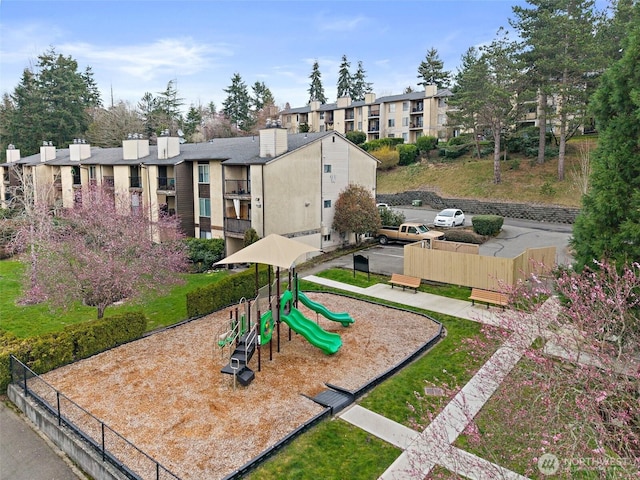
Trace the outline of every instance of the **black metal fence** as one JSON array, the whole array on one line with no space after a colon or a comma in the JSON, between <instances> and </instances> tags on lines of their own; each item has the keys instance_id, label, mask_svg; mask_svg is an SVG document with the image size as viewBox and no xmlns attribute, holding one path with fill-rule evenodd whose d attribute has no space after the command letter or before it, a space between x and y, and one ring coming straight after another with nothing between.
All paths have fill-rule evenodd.
<instances>
[{"instance_id":1,"label":"black metal fence","mask_svg":"<svg viewBox=\"0 0 640 480\"><path fill-rule=\"evenodd\" d=\"M110 464L131 480L179 480L181 479L100 420L65 396L45 381L11 354L10 360L12 383L18 385L22 390L25 397L31 397L51 415L56 418L59 426L68 428L101 456L102 460ZM126 459L126 463L121 459Z\"/></svg>"}]
</instances>

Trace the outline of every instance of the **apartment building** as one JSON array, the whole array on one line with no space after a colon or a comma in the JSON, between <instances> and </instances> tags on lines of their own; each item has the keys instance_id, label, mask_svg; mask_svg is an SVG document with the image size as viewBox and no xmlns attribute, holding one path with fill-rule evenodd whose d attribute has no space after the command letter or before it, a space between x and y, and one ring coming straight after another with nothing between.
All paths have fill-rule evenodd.
<instances>
[{"instance_id":1,"label":"apartment building","mask_svg":"<svg viewBox=\"0 0 640 480\"><path fill-rule=\"evenodd\" d=\"M57 149L52 145L43 145L39 154L20 159L19 149L7 149L7 162L0 165L3 179L0 189L1 206L7 208L19 182L31 182L40 199L55 207L71 208L81 202L82 186L101 185L113 190L121 205L146 212L151 220L156 220L161 211L178 215L182 229L189 236L204 238L225 238L228 255L242 249L245 230L253 227L261 238L272 233L294 238L324 250L329 250L356 239L342 237L331 229L335 204L340 192L350 184L359 184L368 188L375 198L377 160L336 132L330 131L290 135L276 122L259 132L259 136L214 139L206 143L181 145L179 137L160 136L156 146L135 133L124 140L120 148L96 148L78 140L65 149Z\"/></svg>"},{"instance_id":2,"label":"apartment building","mask_svg":"<svg viewBox=\"0 0 640 480\"><path fill-rule=\"evenodd\" d=\"M413 143L421 136L426 135L445 140L454 135L452 129L447 126L447 99L453 94L447 89L439 89L434 85L427 85L424 91L415 92L378 98L372 93L366 94L364 101L352 102L349 97L339 98L336 103L325 104L315 101L304 107L291 108L280 113L281 124L292 134L302 131L317 132L334 131L344 134L354 131L360 131L367 134L367 140L392 137L403 138L405 143Z\"/></svg>"}]
</instances>

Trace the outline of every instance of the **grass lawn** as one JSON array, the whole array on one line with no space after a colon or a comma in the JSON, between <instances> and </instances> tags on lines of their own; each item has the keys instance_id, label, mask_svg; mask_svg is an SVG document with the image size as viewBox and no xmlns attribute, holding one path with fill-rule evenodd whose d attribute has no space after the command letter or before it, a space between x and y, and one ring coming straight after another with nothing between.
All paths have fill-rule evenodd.
<instances>
[{"instance_id":1,"label":"grass lawn","mask_svg":"<svg viewBox=\"0 0 640 480\"><path fill-rule=\"evenodd\" d=\"M44 304L21 306L16 303L22 292L22 275L24 267L20 262L9 260L2 260L0 266L0 329L10 332L21 338L25 338L62 330L65 326L91 320L97 318L97 309L79 304L75 305L67 311L53 309L48 305ZM183 274L185 284L173 288L165 295L156 295L140 304L124 304L107 308L105 312L106 317L118 312L143 309L149 320L148 331L187 319L185 293L193 289L217 281L227 274L227 270L215 273L193 274Z\"/></svg>"}]
</instances>

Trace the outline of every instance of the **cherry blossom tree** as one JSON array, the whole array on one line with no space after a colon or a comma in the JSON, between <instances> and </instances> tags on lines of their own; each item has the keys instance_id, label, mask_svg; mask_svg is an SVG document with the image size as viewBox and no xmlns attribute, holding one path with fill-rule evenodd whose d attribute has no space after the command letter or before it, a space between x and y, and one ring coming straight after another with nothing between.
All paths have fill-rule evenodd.
<instances>
[{"instance_id":1,"label":"cherry blossom tree","mask_svg":"<svg viewBox=\"0 0 640 480\"><path fill-rule=\"evenodd\" d=\"M39 238L37 249L30 249L26 244L22 247L37 256L37 262L30 261L29 275L36 283L27 285L25 298L45 299L53 305L65 308L77 301L96 307L98 318L102 318L107 307L118 301L140 299L150 292L157 292L182 281L177 272L186 271L187 261L186 246L176 218L161 214L159 220L153 224L147 217L145 209L133 209L118 204L121 197L106 189L92 188L84 189L80 195L81 203L74 208L64 210L57 216L49 215L43 218L43 223L48 222L48 238ZM152 239L163 239L159 243Z\"/></svg>"}]
</instances>

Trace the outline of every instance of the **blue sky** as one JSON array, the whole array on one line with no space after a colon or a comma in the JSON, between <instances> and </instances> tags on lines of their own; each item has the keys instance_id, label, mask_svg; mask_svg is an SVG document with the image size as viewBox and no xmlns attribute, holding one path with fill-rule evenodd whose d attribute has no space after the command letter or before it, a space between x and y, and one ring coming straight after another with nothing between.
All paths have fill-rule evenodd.
<instances>
[{"instance_id":1,"label":"blue sky","mask_svg":"<svg viewBox=\"0 0 640 480\"><path fill-rule=\"evenodd\" d=\"M354 74L360 60L377 96L400 94L408 85L417 88L417 68L431 47L437 48L446 70L456 71L462 55L469 47L491 42L500 26L509 27L513 4L525 5L525 1L485 0L307 1L180 0L166 1L83 0L62 1L0 0L0 93L12 93L20 79L23 69L35 65L38 56L53 46L58 53L75 58L81 71L91 66L105 105L111 104L111 90L115 101L123 100L135 105L146 91L155 94L164 91L169 81L174 80L186 106L213 103L220 109L234 73L239 73L249 88L258 80L270 88L279 107L289 102L292 107L304 106L308 101L309 77L314 61L318 60L325 92L330 101L335 101L337 76L342 55L346 55Z\"/></svg>"}]
</instances>

